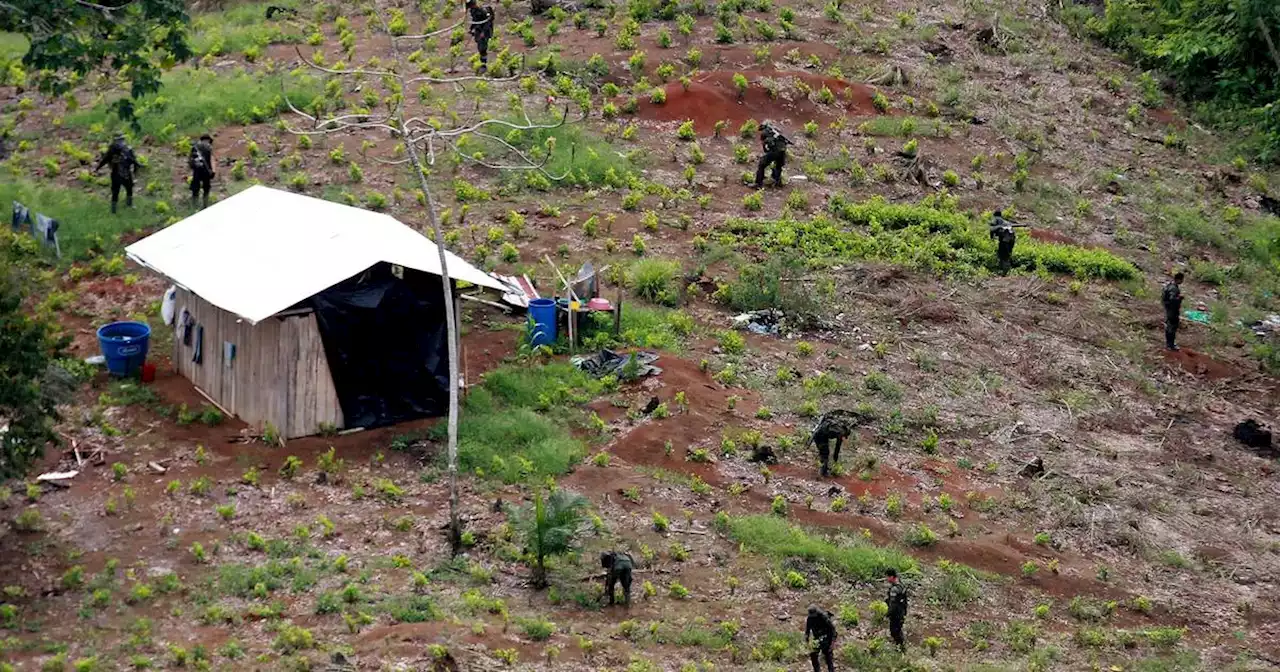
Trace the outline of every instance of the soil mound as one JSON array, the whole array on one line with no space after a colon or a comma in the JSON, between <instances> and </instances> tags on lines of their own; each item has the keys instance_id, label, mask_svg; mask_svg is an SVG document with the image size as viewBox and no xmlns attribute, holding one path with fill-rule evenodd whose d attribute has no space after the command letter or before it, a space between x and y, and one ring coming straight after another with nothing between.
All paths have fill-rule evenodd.
<instances>
[{"instance_id":1,"label":"soil mound","mask_svg":"<svg viewBox=\"0 0 1280 672\"><path fill-rule=\"evenodd\" d=\"M716 121L727 120L727 133L734 133L743 122L753 118L760 122L769 119L783 123L789 132L797 135L804 122L821 118L828 119L842 115L869 115L877 113L871 101L875 92L869 87L807 72L766 70L745 72L750 83L745 94L740 100L730 71L713 71L703 74L693 81L687 90L678 82L666 84L666 102L658 105L642 98L638 113L639 117L667 121L693 120L697 133L711 136ZM815 94L825 86L835 94L835 103L821 105L802 93L801 82L809 87ZM772 97L760 82L761 78L770 78L778 81L778 97Z\"/></svg>"},{"instance_id":2,"label":"soil mound","mask_svg":"<svg viewBox=\"0 0 1280 672\"><path fill-rule=\"evenodd\" d=\"M1184 348L1176 351L1164 351L1165 360L1176 365L1188 372L1213 380L1225 379L1233 376L1238 373L1231 365L1216 360L1206 355L1189 350Z\"/></svg>"}]
</instances>

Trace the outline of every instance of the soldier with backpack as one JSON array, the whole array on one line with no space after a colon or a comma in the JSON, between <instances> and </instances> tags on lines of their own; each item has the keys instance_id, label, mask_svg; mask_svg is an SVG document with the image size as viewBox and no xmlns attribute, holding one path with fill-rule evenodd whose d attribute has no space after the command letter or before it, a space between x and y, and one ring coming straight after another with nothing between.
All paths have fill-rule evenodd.
<instances>
[{"instance_id":1,"label":"soldier with backpack","mask_svg":"<svg viewBox=\"0 0 1280 672\"><path fill-rule=\"evenodd\" d=\"M189 158L189 166L191 170L190 186L192 195L192 208L208 207L211 182L214 176L212 150L212 137L206 134L201 136L198 142L192 146ZM202 205L198 205L198 197L203 190L203 200Z\"/></svg>"},{"instance_id":2,"label":"soldier with backpack","mask_svg":"<svg viewBox=\"0 0 1280 672\"><path fill-rule=\"evenodd\" d=\"M480 73L487 73L487 57L488 45L493 36L495 13L491 7L480 7L476 0L466 0L465 6L467 10L470 23L469 30L475 40L480 60Z\"/></svg>"},{"instance_id":3,"label":"soldier with backpack","mask_svg":"<svg viewBox=\"0 0 1280 672\"><path fill-rule=\"evenodd\" d=\"M615 587L621 582L624 598L624 606L630 607L632 576L634 565L633 557L624 552L614 551L600 553L601 565L607 571L605 589L609 606L614 605L616 600Z\"/></svg>"},{"instance_id":4,"label":"soldier with backpack","mask_svg":"<svg viewBox=\"0 0 1280 672\"><path fill-rule=\"evenodd\" d=\"M832 614L812 604L808 608L808 613L805 625L805 642L810 646L810 657L814 672L821 672L819 661L820 655L825 660L827 672L833 672L833 648L836 637L836 631Z\"/></svg>"},{"instance_id":5,"label":"soldier with backpack","mask_svg":"<svg viewBox=\"0 0 1280 672\"><path fill-rule=\"evenodd\" d=\"M891 638L901 652L905 653L905 640L903 632L903 627L908 608L908 590L899 580L896 569L889 567L886 571L886 577L889 584L888 594L886 598L887 609Z\"/></svg>"},{"instance_id":6,"label":"soldier with backpack","mask_svg":"<svg viewBox=\"0 0 1280 672\"><path fill-rule=\"evenodd\" d=\"M772 121L766 120L760 128L760 137L762 144L763 154L758 163L755 178L754 186L758 189L763 188L766 169L772 166L771 174L776 187L782 186L782 170L786 162L786 149L788 145L793 144Z\"/></svg>"},{"instance_id":7,"label":"soldier with backpack","mask_svg":"<svg viewBox=\"0 0 1280 672\"><path fill-rule=\"evenodd\" d=\"M998 210L993 213L993 217L990 227L990 237L997 240L997 258L1001 275L1007 274L1012 267L1012 254L1016 241L1015 228L1022 228L1027 225L1012 222L1004 218L1002 210Z\"/></svg>"},{"instance_id":8,"label":"soldier with backpack","mask_svg":"<svg viewBox=\"0 0 1280 672\"><path fill-rule=\"evenodd\" d=\"M132 196L134 181L134 174L140 165L134 152L127 142L123 133L117 133L106 151L95 168L95 173L108 163L111 165L111 213L116 214L121 187L126 191L126 207L133 207Z\"/></svg>"}]
</instances>

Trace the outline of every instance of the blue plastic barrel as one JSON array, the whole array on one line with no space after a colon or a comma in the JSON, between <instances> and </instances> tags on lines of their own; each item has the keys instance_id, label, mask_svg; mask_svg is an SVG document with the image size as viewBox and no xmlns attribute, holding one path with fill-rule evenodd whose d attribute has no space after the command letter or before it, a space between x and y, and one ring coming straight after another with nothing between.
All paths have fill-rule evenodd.
<instances>
[{"instance_id":1,"label":"blue plastic barrel","mask_svg":"<svg viewBox=\"0 0 1280 672\"><path fill-rule=\"evenodd\" d=\"M528 307L529 319L529 341L532 346L551 345L555 342L557 337L556 316L556 304L554 300L543 298L531 299Z\"/></svg>"},{"instance_id":2,"label":"blue plastic barrel","mask_svg":"<svg viewBox=\"0 0 1280 672\"><path fill-rule=\"evenodd\" d=\"M111 323L100 327L97 332L99 342L109 373L116 376L127 376L135 374L145 361L147 356L151 331L149 325L139 322L128 321Z\"/></svg>"}]
</instances>

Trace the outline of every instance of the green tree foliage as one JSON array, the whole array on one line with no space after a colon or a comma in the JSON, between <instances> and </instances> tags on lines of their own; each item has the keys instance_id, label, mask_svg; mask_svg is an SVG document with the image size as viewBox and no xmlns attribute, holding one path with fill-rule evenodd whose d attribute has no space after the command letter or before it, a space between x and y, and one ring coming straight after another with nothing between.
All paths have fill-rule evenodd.
<instances>
[{"instance_id":1,"label":"green tree foliage","mask_svg":"<svg viewBox=\"0 0 1280 672\"><path fill-rule=\"evenodd\" d=\"M0 479L23 475L34 460L40 457L46 444L53 439L52 422L56 415L55 383L51 374L58 372L50 365L67 344L67 339L55 337L53 324L44 317L33 316L24 307L27 298L34 295L35 261L39 253L34 239L0 230Z\"/></svg>"},{"instance_id":2,"label":"green tree foliage","mask_svg":"<svg viewBox=\"0 0 1280 672\"><path fill-rule=\"evenodd\" d=\"M1280 4L1272 0L1108 0L1102 15L1085 18L1084 25L1111 46L1129 55L1142 66L1157 69L1173 79L1180 93L1191 100L1210 103L1200 110L1209 120L1254 126L1261 137L1258 150L1262 161L1280 160ZM1089 12L1078 4L1064 13L1064 20L1075 21Z\"/></svg>"},{"instance_id":3,"label":"green tree foliage","mask_svg":"<svg viewBox=\"0 0 1280 672\"><path fill-rule=\"evenodd\" d=\"M1280 69L1266 39L1280 40L1280 5L1272 0L1171 0L1160 2L1145 0L1108 0L1103 16L1091 23L1107 42L1127 52L1146 66L1157 68L1174 78L1180 88L1191 98L1210 98L1223 95L1240 101L1274 101Z\"/></svg>"},{"instance_id":4,"label":"green tree foliage","mask_svg":"<svg viewBox=\"0 0 1280 672\"><path fill-rule=\"evenodd\" d=\"M30 71L42 73L37 81L41 90L55 94L65 93L87 74L105 66L130 81L130 95L113 103L121 118L133 119L134 99L160 90L162 69L191 56L186 30L189 20L183 0L3 0L0 4L0 30L22 34L30 40L30 47L22 61Z\"/></svg>"},{"instance_id":5,"label":"green tree foliage","mask_svg":"<svg viewBox=\"0 0 1280 672\"><path fill-rule=\"evenodd\" d=\"M584 496L557 487L545 499L541 491L535 494L533 503L515 511L515 521L524 538L526 550L533 562L535 586L544 587L548 584L547 580L546 559L576 550L578 536L584 528L586 510L590 505Z\"/></svg>"}]
</instances>

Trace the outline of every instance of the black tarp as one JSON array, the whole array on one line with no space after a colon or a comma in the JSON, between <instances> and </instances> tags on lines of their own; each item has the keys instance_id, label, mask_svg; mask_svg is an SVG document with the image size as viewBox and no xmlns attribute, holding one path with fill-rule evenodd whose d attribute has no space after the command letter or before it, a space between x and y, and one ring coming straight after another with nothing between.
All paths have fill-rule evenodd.
<instances>
[{"instance_id":1,"label":"black tarp","mask_svg":"<svg viewBox=\"0 0 1280 672\"><path fill-rule=\"evenodd\" d=\"M395 277L389 264L379 264L310 298L347 428L383 426L417 418L442 415L448 408L448 345L440 277L405 269L403 279Z\"/></svg>"}]
</instances>

